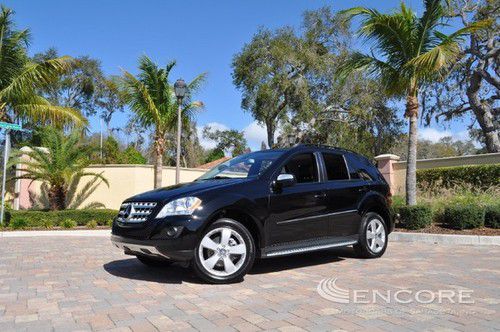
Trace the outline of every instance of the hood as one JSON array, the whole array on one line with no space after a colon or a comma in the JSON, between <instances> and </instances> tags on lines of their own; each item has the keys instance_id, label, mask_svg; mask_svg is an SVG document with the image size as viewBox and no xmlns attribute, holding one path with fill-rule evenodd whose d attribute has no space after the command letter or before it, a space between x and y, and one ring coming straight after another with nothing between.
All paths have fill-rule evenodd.
<instances>
[{"instance_id":1,"label":"hood","mask_svg":"<svg viewBox=\"0 0 500 332\"><path fill-rule=\"evenodd\" d=\"M248 181L248 179L225 179L203 180L169 186L142 193L129 198L125 201L163 202L168 201L179 197L183 197L197 194L205 191L233 185Z\"/></svg>"}]
</instances>

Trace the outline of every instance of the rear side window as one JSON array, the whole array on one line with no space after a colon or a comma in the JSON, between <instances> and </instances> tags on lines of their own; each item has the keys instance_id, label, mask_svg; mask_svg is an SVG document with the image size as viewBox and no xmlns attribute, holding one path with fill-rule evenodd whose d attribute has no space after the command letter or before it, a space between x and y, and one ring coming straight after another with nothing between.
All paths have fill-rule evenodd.
<instances>
[{"instance_id":1,"label":"rear side window","mask_svg":"<svg viewBox=\"0 0 500 332\"><path fill-rule=\"evenodd\" d=\"M306 153L294 156L282 169L281 173L292 174L295 176L297 183L301 183L318 182L318 171L315 156L311 153Z\"/></svg>"},{"instance_id":2,"label":"rear side window","mask_svg":"<svg viewBox=\"0 0 500 332\"><path fill-rule=\"evenodd\" d=\"M328 181L335 180L344 180L349 179L349 175L347 169L346 164L342 155L329 153L322 153L326 169Z\"/></svg>"}]
</instances>

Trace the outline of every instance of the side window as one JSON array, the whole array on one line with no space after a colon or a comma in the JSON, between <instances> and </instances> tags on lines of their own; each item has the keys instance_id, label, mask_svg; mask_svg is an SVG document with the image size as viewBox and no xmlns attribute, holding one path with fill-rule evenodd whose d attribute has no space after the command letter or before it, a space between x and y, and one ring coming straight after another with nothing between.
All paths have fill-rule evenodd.
<instances>
[{"instance_id":1,"label":"side window","mask_svg":"<svg viewBox=\"0 0 500 332\"><path fill-rule=\"evenodd\" d=\"M358 172L360 178L366 181L373 181L373 179L366 170L360 169Z\"/></svg>"},{"instance_id":2,"label":"side window","mask_svg":"<svg viewBox=\"0 0 500 332\"><path fill-rule=\"evenodd\" d=\"M283 168L281 172L294 175L298 183L318 182L318 171L315 156L311 153L306 153L294 156Z\"/></svg>"},{"instance_id":3,"label":"side window","mask_svg":"<svg viewBox=\"0 0 500 332\"><path fill-rule=\"evenodd\" d=\"M322 153L326 169L328 181L335 180L344 180L349 179L349 175L347 169L343 156L338 154L326 153Z\"/></svg>"}]
</instances>

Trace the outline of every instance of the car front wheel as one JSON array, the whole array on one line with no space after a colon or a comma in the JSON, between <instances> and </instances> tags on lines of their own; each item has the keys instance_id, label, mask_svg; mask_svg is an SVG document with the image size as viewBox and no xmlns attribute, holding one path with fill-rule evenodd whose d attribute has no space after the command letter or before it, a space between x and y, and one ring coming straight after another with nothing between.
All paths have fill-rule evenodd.
<instances>
[{"instance_id":1,"label":"car front wheel","mask_svg":"<svg viewBox=\"0 0 500 332\"><path fill-rule=\"evenodd\" d=\"M368 212L363 217L360 229L359 239L358 243L354 245L354 249L358 256L364 258L374 258L381 257L384 253L387 247L388 239L388 233L386 224L383 218L379 214L372 212Z\"/></svg>"},{"instance_id":2,"label":"car front wheel","mask_svg":"<svg viewBox=\"0 0 500 332\"><path fill-rule=\"evenodd\" d=\"M224 218L218 220L208 227L195 250L193 262L193 267L198 276L207 281L213 283L228 283L241 280L252 266L255 258L255 245L252 237L249 231L240 223L231 219Z\"/></svg>"}]
</instances>

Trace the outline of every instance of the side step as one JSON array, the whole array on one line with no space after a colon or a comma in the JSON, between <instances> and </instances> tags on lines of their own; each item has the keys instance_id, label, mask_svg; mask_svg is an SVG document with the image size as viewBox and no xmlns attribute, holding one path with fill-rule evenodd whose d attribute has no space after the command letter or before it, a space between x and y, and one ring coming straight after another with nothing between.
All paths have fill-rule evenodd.
<instances>
[{"instance_id":1,"label":"side step","mask_svg":"<svg viewBox=\"0 0 500 332\"><path fill-rule=\"evenodd\" d=\"M289 255L308 252L312 251L321 250L338 247L342 247L352 245L358 243L358 235L352 235L354 236L336 237L332 237L322 238L311 240L294 242L276 245L269 247L263 248L261 257L263 258Z\"/></svg>"}]
</instances>

